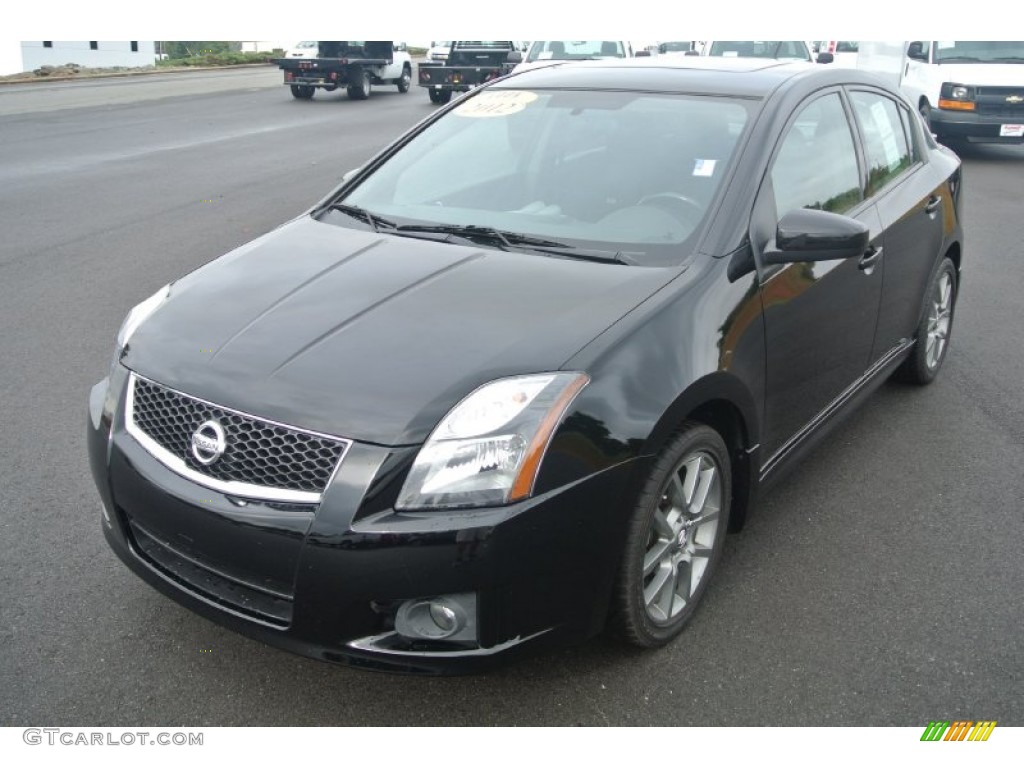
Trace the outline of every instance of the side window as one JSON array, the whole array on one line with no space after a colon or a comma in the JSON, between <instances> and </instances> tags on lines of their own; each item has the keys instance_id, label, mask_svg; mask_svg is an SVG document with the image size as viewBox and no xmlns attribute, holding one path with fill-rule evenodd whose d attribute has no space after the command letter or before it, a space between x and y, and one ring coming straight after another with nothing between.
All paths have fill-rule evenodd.
<instances>
[{"instance_id":1,"label":"side window","mask_svg":"<svg viewBox=\"0 0 1024 768\"><path fill-rule=\"evenodd\" d=\"M845 213L863 200L860 175L855 146L849 123L839 95L834 93L816 99L801 109L788 129L771 171L778 218L794 209L811 208L837 213Z\"/></svg>"},{"instance_id":2,"label":"side window","mask_svg":"<svg viewBox=\"0 0 1024 768\"><path fill-rule=\"evenodd\" d=\"M899 109L900 116L903 123L904 131L907 137L910 149L911 159L911 163L914 164L922 160L923 153L920 144L921 140L920 135L915 128L915 116L907 109L900 104Z\"/></svg>"},{"instance_id":3,"label":"side window","mask_svg":"<svg viewBox=\"0 0 1024 768\"><path fill-rule=\"evenodd\" d=\"M851 95L857 119L863 135L869 170L868 195L874 195L912 165L912 155L897 103L888 97L873 92L853 91Z\"/></svg>"}]
</instances>

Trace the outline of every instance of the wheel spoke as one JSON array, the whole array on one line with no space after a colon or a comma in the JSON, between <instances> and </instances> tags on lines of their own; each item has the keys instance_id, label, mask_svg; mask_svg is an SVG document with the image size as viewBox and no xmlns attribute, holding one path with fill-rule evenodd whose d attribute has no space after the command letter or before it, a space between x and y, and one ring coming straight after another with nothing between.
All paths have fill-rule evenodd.
<instances>
[{"instance_id":1,"label":"wheel spoke","mask_svg":"<svg viewBox=\"0 0 1024 768\"><path fill-rule=\"evenodd\" d=\"M668 576L664 582L657 596L657 606L666 620L672 617L672 609L675 598L675 590L678 572L675 564L670 564L667 569Z\"/></svg>"},{"instance_id":2,"label":"wheel spoke","mask_svg":"<svg viewBox=\"0 0 1024 768\"><path fill-rule=\"evenodd\" d=\"M651 607L656 607L658 597L665 587L670 581L674 570L670 562L663 562L661 567L655 573L652 579L644 589L644 599L646 604Z\"/></svg>"},{"instance_id":3,"label":"wheel spoke","mask_svg":"<svg viewBox=\"0 0 1024 768\"><path fill-rule=\"evenodd\" d=\"M709 492L715 479L716 469L712 464L708 469L700 472L700 481L692 502L689 507L688 511L691 516L695 516L700 514L706 504Z\"/></svg>"},{"instance_id":4,"label":"wheel spoke","mask_svg":"<svg viewBox=\"0 0 1024 768\"><path fill-rule=\"evenodd\" d=\"M684 604L689 600L693 590L691 563L687 560L683 560L678 563L677 570L676 580L673 593L682 598Z\"/></svg>"},{"instance_id":5,"label":"wheel spoke","mask_svg":"<svg viewBox=\"0 0 1024 768\"><path fill-rule=\"evenodd\" d=\"M712 509L689 521L691 526L695 529L707 523L717 521L719 514L719 510Z\"/></svg>"},{"instance_id":6,"label":"wheel spoke","mask_svg":"<svg viewBox=\"0 0 1024 768\"><path fill-rule=\"evenodd\" d=\"M675 531L673 526L669 522L665 513L659 509L654 509L653 518L654 528L659 537L671 538L675 536Z\"/></svg>"},{"instance_id":7,"label":"wheel spoke","mask_svg":"<svg viewBox=\"0 0 1024 768\"><path fill-rule=\"evenodd\" d=\"M662 560L671 547L671 541L659 539L655 543L645 554L643 566L643 573L644 577L650 575Z\"/></svg>"},{"instance_id":8,"label":"wheel spoke","mask_svg":"<svg viewBox=\"0 0 1024 768\"><path fill-rule=\"evenodd\" d=\"M692 558L700 558L707 559L711 557L713 552L712 548L700 545L696 545L691 549L689 551Z\"/></svg>"},{"instance_id":9,"label":"wheel spoke","mask_svg":"<svg viewBox=\"0 0 1024 768\"><path fill-rule=\"evenodd\" d=\"M698 455L685 464L686 476L683 486L683 503L680 505L686 508L691 504L697 487L702 463L702 457ZM678 479L678 472L676 476Z\"/></svg>"},{"instance_id":10,"label":"wheel spoke","mask_svg":"<svg viewBox=\"0 0 1024 768\"><path fill-rule=\"evenodd\" d=\"M952 287L952 282L946 274L940 284L940 308L944 310L949 309Z\"/></svg>"}]
</instances>

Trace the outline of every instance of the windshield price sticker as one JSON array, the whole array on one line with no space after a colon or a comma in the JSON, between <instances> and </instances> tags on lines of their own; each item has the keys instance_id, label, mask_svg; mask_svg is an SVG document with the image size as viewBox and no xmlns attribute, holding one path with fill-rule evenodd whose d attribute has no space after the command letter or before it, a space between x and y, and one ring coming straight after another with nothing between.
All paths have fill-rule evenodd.
<instances>
[{"instance_id":1,"label":"windshield price sticker","mask_svg":"<svg viewBox=\"0 0 1024 768\"><path fill-rule=\"evenodd\" d=\"M483 93L456 108L453 112L461 116L476 117L497 117L509 115L523 110L529 104L537 99L538 95L533 92L513 90L491 90Z\"/></svg>"}]
</instances>

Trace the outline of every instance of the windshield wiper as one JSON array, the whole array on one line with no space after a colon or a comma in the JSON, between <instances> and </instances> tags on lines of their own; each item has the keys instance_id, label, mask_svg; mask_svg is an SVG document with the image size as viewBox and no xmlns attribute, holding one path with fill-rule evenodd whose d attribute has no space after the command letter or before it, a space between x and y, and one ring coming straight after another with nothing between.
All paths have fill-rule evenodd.
<instances>
[{"instance_id":1,"label":"windshield wiper","mask_svg":"<svg viewBox=\"0 0 1024 768\"><path fill-rule=\"evenodd\" d=\"M1018 62L1024 62L1024 57L1020 56L1004 56L1000 57L996 57L990 61L1003 63Z\"/></svg>"},{"instance_id":2,"label":"windshield wiper","mask_svg":"<svg viewBox=\"0 0 1024 768\"><path fill-rule=\"evenodd\" d=\"M367 222L372 227L375 232L380 232L380 227L384 227L388 229L393 229L396 227L395 223L368 211L358 206L337 202L330 205L328 210L336 210Z\"/></svg>"},{"instance_id":3,"label":"windshield wiper","mask_svg":"<svg viewBox=\"0 0 1024 768\"><path fill-rule=\"evenodd\" d=\"M533 237L528 235L475 225L403 225L395 228L393 233L398 235L415 233L434 234L443 234L474 239L486 239L495 242L503 250L521 248L584 260L624 264L634 264L622 252L578 248L562 242Z\"/></svg>"},{"instance_id":4,"label":"windshield wiper","mask_svg":"<svg viewBox=\"0 0 1024 768\"><path fill-rule=\"evenodd\" d=\"M979 58L970 56L957 55L953 56L940 57L938 60L939 64L951 62L960 62L977 63L981 61Z\"/></svg>"}]
</instances>

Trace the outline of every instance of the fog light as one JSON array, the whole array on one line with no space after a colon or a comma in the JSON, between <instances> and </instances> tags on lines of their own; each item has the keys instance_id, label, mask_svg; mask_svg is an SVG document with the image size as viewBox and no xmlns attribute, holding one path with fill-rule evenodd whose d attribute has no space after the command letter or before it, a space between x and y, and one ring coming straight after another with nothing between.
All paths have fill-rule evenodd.
<instances>
[{"instance_id":1,"label":"fog light","mask_svg":"<svg viewBox=\"0 0 1024 768\"><path fill-rule=\"evenodd\" d=\"M395 628L398 633L410 639L427 640L444 640L464 642L473 642L477 641L476 622L476 594L467 593L424 599L410 600L401 604L395 618Z\"/></svg>"}]
</instances>

